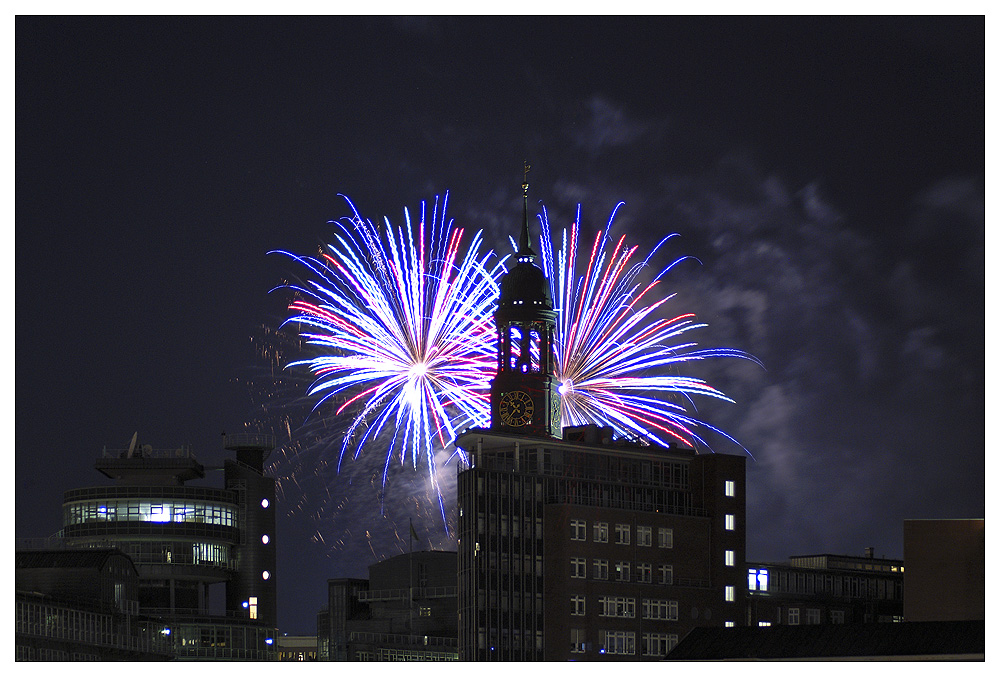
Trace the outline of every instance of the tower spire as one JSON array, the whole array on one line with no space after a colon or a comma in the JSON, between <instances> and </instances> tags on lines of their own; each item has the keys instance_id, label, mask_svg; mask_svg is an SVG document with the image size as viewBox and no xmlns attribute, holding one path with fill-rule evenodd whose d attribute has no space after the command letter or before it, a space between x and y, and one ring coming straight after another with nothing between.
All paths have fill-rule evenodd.
<instances>
[{"instance_id":1,"label":"tower spire","mask_svg":"<svg viewBox=\"0 0 1000 677\"><path fill-rule=\"evenodd\" d=\"M522 184L523 198L523 218L518 251L517 255L518 261L525 260L530 261L535 255L530 245L530 238L528 230L528 188L527 175L530 170L530 166L525 159L524 168L524 180Z\"/></svg>"}]
</instances>

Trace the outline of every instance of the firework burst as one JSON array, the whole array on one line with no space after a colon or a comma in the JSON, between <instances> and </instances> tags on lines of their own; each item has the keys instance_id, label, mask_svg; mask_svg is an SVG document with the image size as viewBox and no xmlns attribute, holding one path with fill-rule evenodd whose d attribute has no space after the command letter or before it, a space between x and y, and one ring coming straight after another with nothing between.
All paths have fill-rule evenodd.
<instances>
[{"instance_id":1,"label":"firework burst","mask_svg":"<svg viewBox=\"0 0 1000 677\"><path fill-rule=\"evenodd\" d=\"M582 261L578 253L580 212L569 230L563 230L561 247L555 254L546 210L542 209L542 264L549 281L559 321L556 344L556 375L560 385L564 426L592 423L611 426L617 434L662 443L676 439L696 448L711 449L698 431L708 429L735 442L729 435L688 413L695 394L732 401L729 397L700 379L678 375L677 368L685 362L723 357L755 358L743 352L726 348L698 349L697 343L685 339L688 332L707 325L696 323L694 313L664 316L665 306L675 295L662 293L662 278L687 256L674 260L646 284L637 279L658 249L677 234L664 237L644 260L635 259L636 246L626 246L624 234L613 241L609 234L620 202L610 215L607 227L596 235L587 260Z\"/></svg>"},{"instance_id":2,"label":"firework burst","mask_svg":"<svg viewBox=\"0 0 1000 677\"><path fill-rule=\"evenodd\" d=\"M314 400L313 412L330 403L335 415L348 421L337 463L338 470L349 451L356 459L368 443L382 437L388 445L382 475L383 490L392 459L410 463L414 469L425 463L444 516L444 503L436 478L434 450L448 447L461 427L489 425L489 382L495 370L491 314L502 264L491 251L483 252L481 231L465 246L463 229L453 229L446 215L447 193L443 200L435 199L430 216L424 202L416 225L404 209L404 226L394 228L386 217L382 230L363 218L348 199L353 215L336 222L339 232L318 258L282 252L306 267L310 278L300 285L284 285L297 293L285 325L297 324L299 335L318 352L313 357L289 363L288 368L307 367L314 379L308 393Z\"/></svg>"}]
</instances>

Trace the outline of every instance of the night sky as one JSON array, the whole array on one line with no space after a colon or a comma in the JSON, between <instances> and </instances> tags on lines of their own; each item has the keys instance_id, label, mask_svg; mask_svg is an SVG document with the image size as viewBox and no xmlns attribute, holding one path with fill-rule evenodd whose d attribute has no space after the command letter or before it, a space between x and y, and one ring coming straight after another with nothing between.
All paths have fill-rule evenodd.
<instances>
[{"instance_id":1,"label":"night sky","mask_svg":"<svg viewBox=\"0 0 1000 677\"><path fill-rule=\"evenodd\" d=\"M747 557L758 561L819 552L901 557L904 518L984 518L985 205L984 17L961 18L341 18L16 18L16 400L16 537L46 537L59 531L64 490L107 482L92 466L104 447L125 448L134 432L157 449L188 444L206 466L221 464L220 433L263 428L285 445L271 459L282 482L278 539L279 627L284 632L313 634L328 577L365 575L368 563L406 550L408 518L424 537L415 547L455 548L420 493L423 480L406 469L394 472L383 518L370 477L377 450L337 476L329 468L330 450L302 442L301 377L270 377L289 294L270 290L302 271L270 249L312 254L333 231L328 222L349 214L344 193L367 218L402 223L403 210L449 191L449 215L505 254L519 223L522 164L528 159L531 208L544 204L554 227L570 226L579 203L586 238L603 227L618 201L625 201L614 225L645 253L665 234L679 232L657 263L693 255L667 277L673 307L708 324L695 337L702 345L744 349L764 364L722 359L690 370L736 399L736 404L698 401L698 414L737 438L749 451ZM718 437L716 452L743 453Z\"/></svg>"}]
</instances>

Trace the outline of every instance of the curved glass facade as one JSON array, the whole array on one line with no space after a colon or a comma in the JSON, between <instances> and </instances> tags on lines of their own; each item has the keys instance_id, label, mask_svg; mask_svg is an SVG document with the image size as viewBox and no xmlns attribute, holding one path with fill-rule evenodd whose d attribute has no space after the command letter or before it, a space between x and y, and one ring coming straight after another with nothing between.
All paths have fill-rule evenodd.
<instances>
[{"instance_id":1,"label":"curved glass facade","mask_svg":"<svg viewBox=\"0 0 1000 677\"><path fill-rule=\"evenodd\" d=\"M81 501L64 504L64 517L63 522L65 526L97 522L127 521L132 522L185 523L206 524L230 527L237 527L236 506L213 502L181 499L126 499L104 500L97 499Z\"/></svg>"}]
</instances>

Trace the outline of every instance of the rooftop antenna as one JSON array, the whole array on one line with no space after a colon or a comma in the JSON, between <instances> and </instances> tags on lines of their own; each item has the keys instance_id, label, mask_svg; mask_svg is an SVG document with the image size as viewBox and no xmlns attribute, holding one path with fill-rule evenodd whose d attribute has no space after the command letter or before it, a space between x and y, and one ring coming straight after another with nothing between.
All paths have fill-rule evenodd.
<instances>
[{"instance_id":1,"label":"rooftop antenna","mask_svg":"<svg viewBox=\"0 0 1000 677\"><path fill-rule=\"evenodd\" d=\"M126 457L129 458L133 457L134 452L137 442L137 430L133 435L131 439Z\"/></svg>"}]
</instances>

